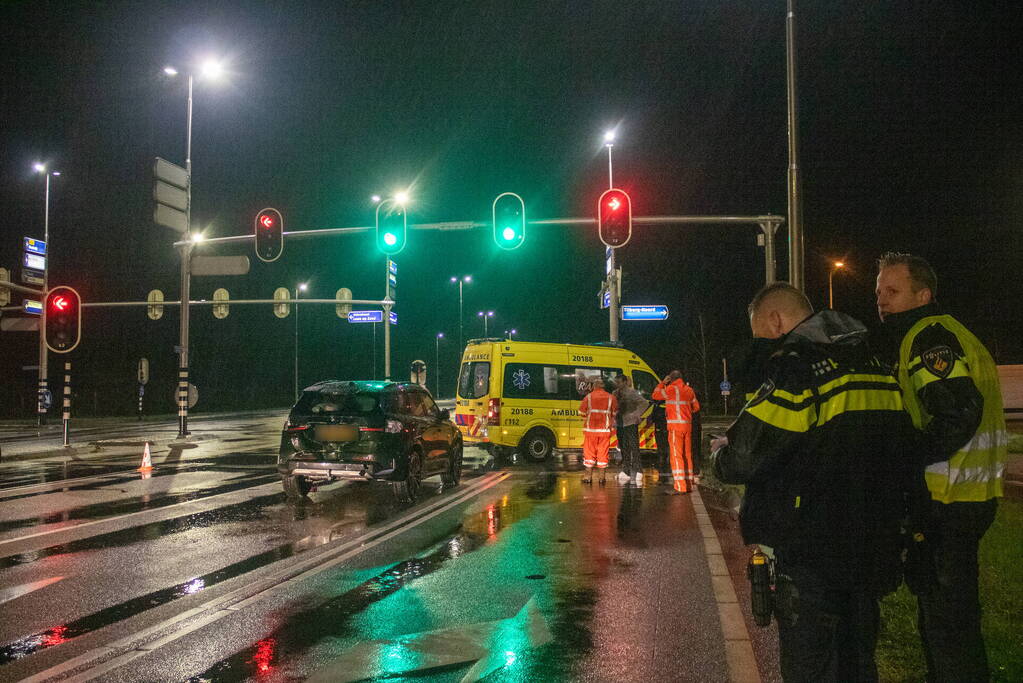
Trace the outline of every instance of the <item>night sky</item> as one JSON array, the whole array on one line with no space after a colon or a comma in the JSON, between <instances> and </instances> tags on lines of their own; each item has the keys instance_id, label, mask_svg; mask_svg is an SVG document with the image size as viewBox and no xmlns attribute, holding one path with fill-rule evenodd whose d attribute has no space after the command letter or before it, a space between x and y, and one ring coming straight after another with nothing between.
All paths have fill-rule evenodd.
<instances>
[{"instance_id":1,"label":"night sky","mask_svg":"<svg viewBox=\"0 0 1023 683\"><path fill-rule=\"evenodd\" d=\"M679 0L671 2L519 2L4 2L0 8L3 79L0 136L0 264L19 273L22 236L43 237L44 182L31 168L38 159L61 171L51 193L51 284L73 284L87 301L142 300L152 288L178 298L176 234L152 222L152 162L156 155L184 165L186 94L184 82L161 73L167 63L185 72L207 54L225 58L230 74L219 84L196 81L193 142L193 221L209 236L251 234L254 213L267 205L281 209L288 231L372 225L371 194L411 188L410 222L488 220L493 197L510 190L524 196L529 218L590 217L608 176L603 130L617 126L614 180L632 194L635 215L786 215L785 1ZM873 325L874 260L887 249L920 253L939 271L939 302L973 328L1001 363L1023 363L1019 270L1023 221L1023 86L1020 8L1010 2L836 2L798 2L799 105L807 293L816 306L826 306L829 263L839 257L850 265L834 277L836 306ZM465 337L482 336L477 310L496 310L491 332L516 327L521 339L581 343L607 339L607 316L596 304L604 263L595 228L530 226L524 246L509 253L495 247L489 230L444 233L411 231L399 268L392 374L400 378L415 357L434 365L436 332L441 332L442 395L450 396L458 352L457 292L449 276L473 274L465 293ZM756 227L638 226L622 255L625 304L668 304L668 322L622 323L622 339L660 372L682 365L702 385L699 332L702 319L712 389L720 380L720 358L738 358L748 334L744 307L765 278ZM192 376L204 410L287 404L293 382L294 316L277 320L268 306L235 306L226 320L215 320L207 306L192 311ZM147 409L171 413L178 315L172 308L156 323L138 309L87 309L83 341L74 353L77 411L132 411L138 357L152 362ZM274 289L309 281L308 297L329 298L344 285L362 299L383 297L383 260L369 234L288 241L280 261L264 265L247 245L204 246L199 253L251 256L249 276L193 278L193 299L225 286L234 298L270 298ZM300 383L370 375L372 326L341 322L331 306L308 306L300 314ZM25 416L33 409L35 375L20 368L38 362L34 334L0 334L0 416ZM779 275L787 273L787 231L778 232ZM65 358L51 353L51 382ZM378 330L377 374L382 373L382 330Z\"/></svg>"}]
</instances>

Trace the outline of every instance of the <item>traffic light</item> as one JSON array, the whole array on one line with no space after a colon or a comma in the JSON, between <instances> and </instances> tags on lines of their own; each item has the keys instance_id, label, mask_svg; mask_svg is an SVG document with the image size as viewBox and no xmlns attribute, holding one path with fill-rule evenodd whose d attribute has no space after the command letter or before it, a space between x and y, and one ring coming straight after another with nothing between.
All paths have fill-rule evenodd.
<instances>
[{"instance_id":1,"label":"traffic light","mask_svg":"<svg viewBox=\"0 0 1023 683\"><path fill-rule=\"evenodd\" d=\"M59 286L50 289L46 296L43 309L44 313L45 341L48 348L52 351L59 353L69 352L77 346L80 340L81 330L81 298L75 289L65 286Z\"/></svg>"},{"instance_id":2,"label":"traffic light","mask_svg":"<svg viewBox=\"0 0 1023 683\"><path fill-rule=\"evenodd\" d=\"M598 223L600 240L607 246L612 248L624 246L630 240L632 229L632 219L631 200L628 194L623 190L612 188L602 194L598 202Z\"/></svg>"},{"instance_id":3,"label":"traffic light","mask_svg":"<svg viewBox=\"0 0 1023 683\"><path fill-rule=\"evenodd\" d=\"M256 215L254 226L256 256L264 262L271 262L276 260L281 256L283 249L283 217L277 209L271 208L265 208Z\"/></svg>"},{"instance_id":4,"label":"traffic light","mask_svg":"<svg viewBox=\"0 0 1023 683\"><path fill-rule=\"evenodd\" d=\"M524 242L526 221L523 199L517 194L510 192L505 192L495 199L493 205L493 235L495 243L501 248L510 250L519 247Z\"/></svg>"},{"instance_id":5,"label":"traffic light","mask_svg":"<svg viewBox=\"0 0 1023 683\"><path fill-rule=\"evenodd\" d=\"M391 255L398 253L405 247L407 230L407 216L404 206L392 199L387 199L377 204L376 217L376 228L377 246L380 251L386 254Z\"/></svg>"}]
</instances>

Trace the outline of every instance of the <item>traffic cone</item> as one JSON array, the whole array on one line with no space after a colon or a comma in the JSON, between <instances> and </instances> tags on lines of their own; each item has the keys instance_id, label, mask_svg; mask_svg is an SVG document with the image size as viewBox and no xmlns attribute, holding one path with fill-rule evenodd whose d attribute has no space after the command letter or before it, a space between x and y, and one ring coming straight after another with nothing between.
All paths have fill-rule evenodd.
<instances>
[{"instance_id":1,"label":"traffic cone","mask_svg":"<svg viewBox=\"0 0 1023 683\"><path fill-rule=\"evenodd\" d=\"M153 470L149 442L145 442L141 465L137 471L146 472Z\"/></svg>"}]
</instances>

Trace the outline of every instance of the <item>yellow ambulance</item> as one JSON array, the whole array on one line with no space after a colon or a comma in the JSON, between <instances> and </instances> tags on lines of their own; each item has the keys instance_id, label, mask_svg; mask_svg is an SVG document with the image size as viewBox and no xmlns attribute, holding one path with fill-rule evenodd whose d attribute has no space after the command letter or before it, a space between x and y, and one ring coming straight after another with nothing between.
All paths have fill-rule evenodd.
<instances>
[{"instance_id":1,"label":"yellow ambulance","mask_svg":"<svg viewBox=\"0 0 1023 683\"><path fill-rule=\"evenodd\" d=\"M604 379L609 385L613 377L623 374L631 378L634 387L648 400L659 379L640 357L626 349L613 346L589 346L491 339L469 340L464 351L457 385L455 419L465 444L478 445L497 455L517 450L529 459L544 460L557 448L582 448L583 423L577 412L586 387L593 379ZM641 449L655 449L654 426L650 417L652 406L647 409L639 426Z\"/></svg>"}]
</instances>

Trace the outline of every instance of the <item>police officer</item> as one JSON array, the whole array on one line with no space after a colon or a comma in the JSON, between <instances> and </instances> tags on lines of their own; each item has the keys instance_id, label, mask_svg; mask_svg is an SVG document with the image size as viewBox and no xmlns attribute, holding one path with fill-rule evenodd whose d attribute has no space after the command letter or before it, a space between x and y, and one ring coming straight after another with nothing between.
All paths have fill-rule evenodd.
<instances>
[{"instance_id":1,"label":"police officer","mask_svg":"<svg viewBox=\"0 0 1023 683\"><path fill-rule=\"evenodd\" d=\"M911 428L896 381L866 347L866 327L846 315L828 310L814 314L804 294L786 283L772 283L757 293L749 307L752 335L772 347L763 368L763 383L723 437L713 440L703 475L746 487L740 511L740 524L745 543L772 546L776 559L775 614L778 620L781 673L785 681L877 681L875 650L879 620L879 598L899 584L900 524L904 509L902 493L904 472L900 464Z\"/></svg>"},{"instance_id":2,"label":"police officer","mask_svg":"<svg viewBox=\"0 0 1023 683\"><path fill-rule=\"evenodd\" d=\"M996 367L984 345L954 317L942 313L935 302L937 284L935 272L923 258L907 254L887 253L879 259L876 292L878 313L897 348L896 371L908 412L918 432L914 451L931 497L914 516L924 539L921 549L926 561L908 566L925 568L924 576L906 576L918 599L919 625L931 681L988 681L989 671L981 630L978 585L978 544L995 517L997 497L1001 496L1008 440Z\"/></svg>"}]
</instances>

